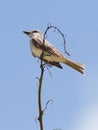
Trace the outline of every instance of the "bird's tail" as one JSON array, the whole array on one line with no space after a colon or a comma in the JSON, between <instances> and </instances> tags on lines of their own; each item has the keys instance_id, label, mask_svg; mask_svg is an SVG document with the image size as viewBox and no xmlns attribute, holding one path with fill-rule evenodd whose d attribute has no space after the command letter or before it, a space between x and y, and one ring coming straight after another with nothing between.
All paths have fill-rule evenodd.
<instances>
[{"instance_id":1,"label":"bird's tail","mask_svg":"<svg viewBox=\"0 0 98 130\"><path fill-rule=\"evenodd\" d=\"M71 67L77 71L83 74L84 74L85 65L83 64L78 63L70 60L66 58L64 62L62 63L64 63Z\"/></svg>"}]
</instances>

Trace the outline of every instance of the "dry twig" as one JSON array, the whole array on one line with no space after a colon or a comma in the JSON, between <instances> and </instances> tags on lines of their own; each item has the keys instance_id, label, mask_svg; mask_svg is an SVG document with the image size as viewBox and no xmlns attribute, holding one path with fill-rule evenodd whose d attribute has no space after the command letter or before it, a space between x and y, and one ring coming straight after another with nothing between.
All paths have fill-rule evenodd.
<instances>
[{"instance_id":1,"label":"dry twig","mask_svg":"<svg viewBox=\"0 0 98 130\"><path fill-rule=\"evenodd\" d=\"M59 32L63 38L64 42L64 50L67 55L71 55L66 51L66 43L64 34L55 26L52 26L49 24L45 31L43 40L43 44L42 53L40 59L40 64L41 72L39 80L38 95L38 102L39 114L38 119L40 126L40 130L43 130L43 116L44 112L47 108L48 105L50 101L51 101L53 100L48 100L44 109L42 107L42 85L44 73L45 69L44 71L45 65L43 62L44 50L43 52L44 49L45 41L47 34L48 30L52 28L53 28Z\"/></svg>"}]
</instances>

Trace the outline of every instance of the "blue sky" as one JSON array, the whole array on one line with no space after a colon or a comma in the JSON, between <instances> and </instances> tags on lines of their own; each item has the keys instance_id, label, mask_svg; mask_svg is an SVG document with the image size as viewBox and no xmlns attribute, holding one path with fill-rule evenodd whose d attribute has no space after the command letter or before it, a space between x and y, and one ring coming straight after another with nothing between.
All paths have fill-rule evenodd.
<instances>
[{"instance_id":1,"label":"blue sky","mask_svg":"<svg viewBox=\"0 0 98 130\"><path fill-rule=\"evenodd\" d=\"M52 77L51 77L46 69L43 84L43 108L48 100L52 99L54 103L50 103L44 115L44 127L46 130L50 130L58 128L64 130L98 130L98 65L98 4L98 0L73 0L60 0L48 1L44 0L40 1L36 0L36 1L31 0L25 1L21 0L13 1L12 0L6 1L4 0L0 2L0 33L1 37L0 46L0 129L3 130L39 130L39 125L37 121L38 114L37 99L38 81L36 77L39 77L40 71L38 60L32 57L30 50L29 43L29 38L21 32L24 30L31 30L36 29L40 30L44 32L46 28L48 23L56 26L66 35L67 49L71 55L69 58L82 63L86 64L85 76L84 76L68 67L63 64L63 70L53 67L50 70ZM48 40L52 43L63 52L63 49L61 45L63 41L59 34L49 30Z\"/></svg>"}]
</instances>

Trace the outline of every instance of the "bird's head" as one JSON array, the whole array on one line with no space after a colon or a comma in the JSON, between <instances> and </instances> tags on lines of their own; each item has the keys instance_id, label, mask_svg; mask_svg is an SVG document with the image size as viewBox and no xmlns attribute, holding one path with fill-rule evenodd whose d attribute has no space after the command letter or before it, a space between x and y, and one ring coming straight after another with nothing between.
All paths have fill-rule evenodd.
<instances>
[{"instance_id":1,"label":"bird's head","mask_svg":"<svg viewBox=\"0 0 98 130\"><path fill-rule=\"evenodd\" d=\"M34 31L23 31L23 33L24 33L30 37L31 38L35 38L43 35L42 34L41 32L37 30L32 30Z\"/></svg>"}]
</instances>

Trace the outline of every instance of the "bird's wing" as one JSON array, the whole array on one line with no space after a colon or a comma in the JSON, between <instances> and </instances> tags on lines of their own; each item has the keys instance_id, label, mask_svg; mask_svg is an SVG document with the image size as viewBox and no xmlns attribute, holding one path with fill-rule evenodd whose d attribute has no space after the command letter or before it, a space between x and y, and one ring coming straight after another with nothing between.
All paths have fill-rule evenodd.
<instances>
[{"instance_id":1,"label":"bird's wing","mask_svg":"<svg viewBox=\"0 0 98 130\"><path fill-rule=\"evenodd\" d=\"M48 55L53 55L57 57L64 57L63 54L62 54L51 44L46 40L45 39L45 43L44 47L42 43L44 42L40 39L35 38L37 39L32 39L32 41L36 48L40 49L44 48L43 49L47 54Z\"/></svg>"}]
</instances>

